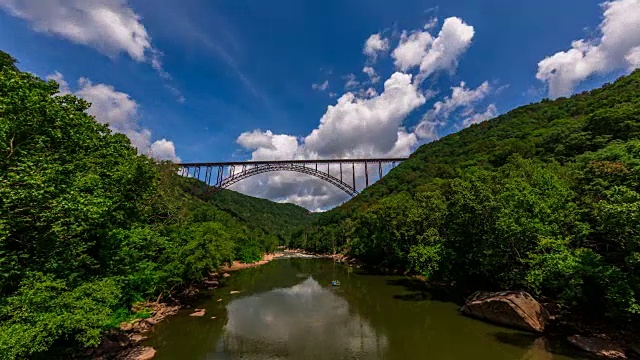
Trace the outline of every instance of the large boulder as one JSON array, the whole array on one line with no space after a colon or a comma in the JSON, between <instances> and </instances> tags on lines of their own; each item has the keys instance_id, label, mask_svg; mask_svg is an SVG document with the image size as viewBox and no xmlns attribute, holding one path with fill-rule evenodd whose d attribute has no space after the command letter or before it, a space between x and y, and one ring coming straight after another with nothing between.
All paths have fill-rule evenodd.
<instances>
[{"instance_id":1,"label":"large boulder","mask_svg":"<svg viewBox=\"0 0 640 360\"><path fill-rule=\"evenodd\" d=\"M549 318L548 312L530 295L523 291L485 292L480 291L471 295L467 300L461 311L466 314L477 318L500 324L534 332L543 332Z\"/></svg>"}]
</instances>

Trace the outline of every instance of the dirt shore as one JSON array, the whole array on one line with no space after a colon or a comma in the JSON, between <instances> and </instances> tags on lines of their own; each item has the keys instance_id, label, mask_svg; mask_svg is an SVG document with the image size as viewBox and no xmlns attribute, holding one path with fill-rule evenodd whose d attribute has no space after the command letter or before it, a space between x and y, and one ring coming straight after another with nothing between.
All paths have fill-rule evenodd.
<instances>
[{"instance_id":1,"label":"dirt shore","mask_svg":"<svg viewBox=\"0 0 640 360\"><path fill-rule=\"evenodd\" d=\"M335 256L329 255L319 255L305 252L301 250L296 249L294 250L286 250L270 254L265 254L262 260L254 263L243 263L238 261L234 261L230 266L226 265L220 268L218 272L222 274L225 273L239 270L263 265L268 263L273 260L283 258L331 258Z\"/></svg>"},{"instance_id":2,"label":"dirt shore","mask_svg":"<svg viewBox=\"0 0 640 360\"><path fill-rule=\"evenodd\" d=\"M234 261L230 266L226 265L222 267L218 270L219 273L223 273L235 271L247 268L255 267L263 265L275 259L283 257L283 253L276 253L272 254L265 254L262 260L254 263L243 263L239 261Z\"/></svg>"}]
</instances>

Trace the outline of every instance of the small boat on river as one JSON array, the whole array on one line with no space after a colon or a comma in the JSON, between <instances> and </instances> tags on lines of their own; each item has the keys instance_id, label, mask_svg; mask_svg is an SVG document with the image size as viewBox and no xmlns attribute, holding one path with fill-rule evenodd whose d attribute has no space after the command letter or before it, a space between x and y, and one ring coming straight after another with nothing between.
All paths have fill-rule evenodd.
<instances>
[{"instance_id":1,"label":"small boat on river","mask_svg":"<svg viewBox=\"0 0 640 360\"><path fill-rule=\"evenodd\" d=\"M340 282L337 280L335 280L330 283L334 286L340 286Z\"/></svg>"}]
</instances>

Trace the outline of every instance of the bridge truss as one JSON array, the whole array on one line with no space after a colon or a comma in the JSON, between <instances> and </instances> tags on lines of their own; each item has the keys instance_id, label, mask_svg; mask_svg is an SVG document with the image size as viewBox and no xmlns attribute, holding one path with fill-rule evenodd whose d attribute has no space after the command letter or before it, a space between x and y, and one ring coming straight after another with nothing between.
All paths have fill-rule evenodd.
<instances>
[{"instance_id":1,"label":"bridge truss","mask_svg":"<svg viewBox=\"0 0 640 360\"><path fill-rule=\"evenodd\" d=\"M356 173L363 170L365 177L365 187L369 187L370 171L376 169L378 174L378 180L383 177L385 167L394 167L407 158L379 158L377 159L343 159L321 160L291 160L269 161L225 162L199 163L187 163L177 164L180 175L196 178L214 188L226 188L242 180L258 174L279 171L286 171L302 173L314 176L334 185L353 197L359 193L357 188Z\"/></svg>"}]
</instances>

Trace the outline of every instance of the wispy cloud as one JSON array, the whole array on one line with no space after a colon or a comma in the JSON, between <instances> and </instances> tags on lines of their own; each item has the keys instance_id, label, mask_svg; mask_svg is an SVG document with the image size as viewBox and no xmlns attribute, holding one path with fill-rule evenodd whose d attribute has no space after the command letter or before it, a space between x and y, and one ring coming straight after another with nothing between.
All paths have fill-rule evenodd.
<instances>
[{"instance_id":1,"label":"wispy cloud","mask_svg":"<svg viewBox=\"0 0 640 360\"><path fill-rule=\"evenodd\" d=\"M313 83L312 85L312 89L316 90L323 91L327 90L329 86L329 82L330 81L326 80L324 82L319 84L317 83Z\"/></svg>"},{"instance_id":2,"label":"wispy cloud","mask_svg":"<svg viewBox=\"0 0 640 360\"><path fill-rule=\"evenodd\" d=\"M100 1L90 0L0 0L0 7L12 15L27 21L35 31L66 39L74 43L94 48L101 53L113 58L123 53L136 62L148 63L165 82L171 80L171 75L166 71L162 62L163 53L153 45L150 34L142 21L142 17L131 8L126 0L104 0ZM184 98L176 88L172 87L172 92L179 100Z\"/></svg>"}]
</instances>

